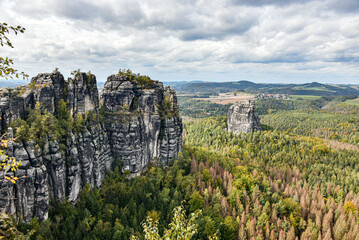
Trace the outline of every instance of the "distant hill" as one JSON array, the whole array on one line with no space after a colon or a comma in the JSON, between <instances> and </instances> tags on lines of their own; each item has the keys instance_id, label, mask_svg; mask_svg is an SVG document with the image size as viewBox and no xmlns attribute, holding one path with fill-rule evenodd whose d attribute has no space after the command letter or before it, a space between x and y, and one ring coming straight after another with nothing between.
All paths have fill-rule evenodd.
<instances>
[{"instance_id":1,"label":"distant hill","mask_svg":"<svg viewBox=\"0 0 359 240\"><path fill-rule=\"evenodd\" d=\"M30 82L26 80L10 79L11 80L0 79L0 88L4 87L8 87L13 88L17 86L25 85L29 83Z\"/></svg>"},{"instance_id":2,"label":"distant hill","mask_svg":"<svg viewBox=\"0 0 359 240\"><path fill-rule=\"evenodd\" d=\"M345 85L323 84L316 82L309 83L303 84L273 84L255 83L248 81L244 81L228 82L175 82L175 85L168 81L168 85L169 85L177 91L181 92L198 93L218 93L231 92L240 89L244 90L248 92L259 93L274 93L296 95L314 95L321 96L344 95L359 95L359 85Z\"/></svg>"},{"instance_id":3,"label":"distant hill","mask_svg":"<svg viewBox=\"0 0 359 240\"><path fill-rule=\"evenodd\" d=\"M203 83L203 81L170 81L172 82L168 81L163 81L163 84L166 86L170 86L175 89L182 88L180 87L187 84L196 83Z\"/></svg>"}]
</instances>

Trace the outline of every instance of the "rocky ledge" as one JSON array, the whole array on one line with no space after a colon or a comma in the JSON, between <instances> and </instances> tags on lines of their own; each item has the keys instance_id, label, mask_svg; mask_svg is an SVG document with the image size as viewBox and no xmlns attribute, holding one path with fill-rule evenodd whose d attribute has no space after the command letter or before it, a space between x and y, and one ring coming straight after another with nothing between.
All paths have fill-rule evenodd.
<instances>
[{"instance_id":1,"label":"rocky ledge","mask_svg":"<svg viewBox=\"0 0 359 240\"><path fill-rule=\"evenodd\" d=\"M156 161L165 165L177 157L182 148L182 121L178 114L177 98L175 92L169 87L164 88L162 83L154 81L147 77L123 72L109 76L101 95L98 91L96 77L89 73L78 72L66 81L60 72L38 74L32 79L30 84L12 89L6 88L0 90L0 131L8 136L7 154L22 162L19 169L15 174L10 171L6 174L20 177L16 184L4 180L0 181L0 208L2 212L15 213L18 218L28 222L34 217L42 220L47 218L50 203L55 200L76 202L82 188L87 184L98 187L100 186L107 171L118 167L133 174L140 173L149 162ZM0 171L0 179L4 179L4 173Z\"/></svg>"}]
</instances>

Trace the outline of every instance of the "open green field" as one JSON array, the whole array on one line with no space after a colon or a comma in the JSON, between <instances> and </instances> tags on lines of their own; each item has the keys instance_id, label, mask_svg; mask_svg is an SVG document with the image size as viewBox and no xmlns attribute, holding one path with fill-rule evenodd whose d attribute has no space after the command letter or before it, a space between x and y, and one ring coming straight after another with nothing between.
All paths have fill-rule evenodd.
<instances>
[{"instance_id":1,"label":"open green field","mask_svg":"<svg viewBox=\"0 0 359 240\"><path fill-rule=\"evenodd\" d=\"M309 99L307 100L317 99L321 98L321 96L309 95L292 95L290 96L293 100L302 99Z\"/></svg>"},{"instance_id":2,"label":"open green field","mask_svg":"<svg viewBox=\"0 0 359 240\"><path fill-rule=\"evenodd\" d=\"M355 98L357 99L353 99L345 101L345 103L353 105L358 105L359 107L359 98Z\"/></svg>"}]
</instances>

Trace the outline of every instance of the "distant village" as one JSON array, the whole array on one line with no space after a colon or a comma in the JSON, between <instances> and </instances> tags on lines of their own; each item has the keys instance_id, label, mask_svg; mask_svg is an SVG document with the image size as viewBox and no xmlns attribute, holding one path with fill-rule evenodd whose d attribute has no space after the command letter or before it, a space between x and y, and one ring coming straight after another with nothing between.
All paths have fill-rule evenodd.
<instances>
[{"instance_id":1,"label":"distant village","mask_svg":"<svg viewBox=\"0 0 359 240\"><path fill-rule=\"evenodd\" d=\"M290 98L288 94L271 94L261 93L257 95L256 94L256 99L273 99L286 100L290 100Z\"/></svg>"}]
</instances>

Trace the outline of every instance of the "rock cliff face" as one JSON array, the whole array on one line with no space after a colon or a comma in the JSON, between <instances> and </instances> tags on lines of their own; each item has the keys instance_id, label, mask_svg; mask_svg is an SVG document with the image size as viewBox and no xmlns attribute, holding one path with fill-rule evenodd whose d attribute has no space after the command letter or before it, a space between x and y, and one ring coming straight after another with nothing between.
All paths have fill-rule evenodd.
<instances>
[{"instance_id":1,"label":"rock cliff face","mask_svg":"<svg viewBox=\"0 0 359 240\"><path fill-rule=\"evenodd\" d=\"M9 140L7 151L8 155L20 160L22 164L16 174L20 179L15 185L8 181L0 181L0 210L8 212L15 212L18 218L28 222L35 216L41 220L47 218L50 203L55 200L65 200L76 201L83 186L87 184L99 187L103 181L106 171L120 165L123 171L128 170L132 173L139 173L144 169L147 163L155 161L166 165L177 156L182 149L182 122L178 114L178 106L175 92L169 88L164 88L161 82L150 80L150 84L143 86L128 76L111 75L106 82L103 92L99 97L95 75L79 73L65 81L63 75L57 72L46 74L40 74L32 79L29 85L11 89L1 89L0 96L1 132L7 134ZM30 138L12 140L20 131L18 127L10 128L10 123L17 119L27 119L30 111L39 103L43 114L50 113L58 117L61 100L67 102L68 112L74 122L87 122L82 124L81 130L74 128L67 129L62 137L54 138L53 133L45 132L41 144ZM3 172L0 172L0 179L4 179Z\"/></svg>"},{"instance_id":2,"label":"rock cliff face","mask_svg":"<svg viewBox=\"0 0 359 240\"><path fill-rule=\"evenodd\" d=\"M255 110L255 102L252 100L248 100L246 101L241 101L236 103L229 108L228 115L228 130L234 132L235 134L252 132L256 130L261 130L260 120Z\"/></svg>"}]
</instances>

